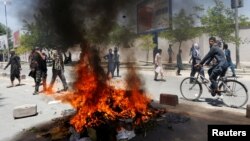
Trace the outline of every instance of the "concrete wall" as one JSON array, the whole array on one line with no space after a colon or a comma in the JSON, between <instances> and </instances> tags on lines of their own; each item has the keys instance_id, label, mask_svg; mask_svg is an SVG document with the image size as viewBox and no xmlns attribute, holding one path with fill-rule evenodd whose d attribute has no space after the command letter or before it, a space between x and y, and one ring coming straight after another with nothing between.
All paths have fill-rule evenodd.
<instances>
[{"instance_id":1,"label":"concrete wall","mask_svg":"<svg viewBox=\"0 0 250 141\"><path fill-rule=\"evenodd\" d=\"M242 29L239 31L239 35L240 37L243 42L244 43L240 44L239 50L240 52L240 62L249 62L250 60L250 36L249 38L250 29ZM200 43L202 52L203 55L207 53L209 49L208 40L209 36L205 34L204 34L199 38L199 42L197 43ZM228 43L229 48L231 51L231 56L234 63L235 63L236 57L236 49L235 44L232 43Z\"/></svg>"},{"instance_id":2,"label":"concrete wall","mask_svg":"<svg viewBox=\"0 0 250 141\"><path fill-rule=\"evenodd\" d=\"M182 48L182 58L184 62L188 62L190 58L189 53L192 44L196 42L200 45L201 49L201 54L204 58L204 55L208 52L209 48L209 46L208 42L209 36L205 34L203 34L203 35L192 40L187 41L182 43L181 50ZM138 47L138 42L134 42L134 47L128 48L122 48L122 46L119 50L121 58L121 61L140 61L145 62L146 60L147 51L143 49ZM240 32L240 37L244 42L245 43L240 45L240 61L243 62L248 62L250 59L250 36L249 38L250 29L241 29ZM158 47L163 50L162 51L162 59L163 63L169 62L168 61L168 57L167 50L169 45L168 41L162 38L158 38ZM79 59L80 52L81 52L80 48L76 46L76 47L70 49L70 50L72 54L72 60L75 61ZM231 51L231 56L233 60L234 64L235 62L235 54L236 48L235 50L235 45L231 43L228 43L229 47ZM176 57L176 55L178 51L179 44L175 43L172 48L174 52L173 60L175 63ZM108 49L110 48L114 49L114 46L110 46L105 49L103 49L101 56L103 56L108 53ZM28 57L28 52L27 54L21 55L21 60L26 61L27 61ZM152 48L149 53L149 61L151 62L153 61L153 57ZM104 58L103 61L105 61Z\"/></svg>"}]
</instances>

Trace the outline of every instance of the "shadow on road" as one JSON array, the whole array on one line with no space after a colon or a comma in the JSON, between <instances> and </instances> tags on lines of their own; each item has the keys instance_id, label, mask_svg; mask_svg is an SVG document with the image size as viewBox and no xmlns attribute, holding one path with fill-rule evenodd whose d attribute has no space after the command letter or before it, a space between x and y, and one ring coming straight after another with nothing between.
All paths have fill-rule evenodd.
<instances>
[{"instance_id":1,"label":"shadow on road","mask_svg":"<svg viewBox=\"0 0 250 141\"><path fill-rule=\"evenodd\" d=\"M6 86L6 88L11 88L20 86L27 85L25 84L18 84L14 86Z\"/></svg>"},{"instance_id":2,"label":"shadow on road","mask_svg":"<svg viewBox=\"0 0 250 141\"><path fill-rule=\"evenodd\" d=\"M0 107L4 106L2 102L2 101L7 98L2 97L2 96L0 93Z\"/></svg>"},{"instance_id":3,"label":"shadow on road","mask_svg":"<svg viewBox=\"0 0 250 141\"><path fill-rule=\"evenodd\" d=\"M218 107L222 107L225 106L224 102L223 101L219 99L205 98L205 102L206 102L210 105Z\"/></svg>"},{"instance_id":4,"label":"shadow on road","mask_svg":"<svg viewBox=\"0 0 250 141\"><path fill-rule=\"evenodd\" d=\"M221 107L226 106L223 102L223 101L219 99L207 98L201 98L192 102L199 102L200 103L205 102L210 105L212 106ZM182 99L186 100L183 98L182 98Z\"/></svg>"}]
</instances>

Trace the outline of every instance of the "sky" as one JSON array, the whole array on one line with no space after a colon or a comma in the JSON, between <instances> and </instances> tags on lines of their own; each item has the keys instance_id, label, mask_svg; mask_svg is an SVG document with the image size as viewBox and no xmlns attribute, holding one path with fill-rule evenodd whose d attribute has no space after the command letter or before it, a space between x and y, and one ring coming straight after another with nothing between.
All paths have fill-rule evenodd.
<instances>
[{"instance_id":1,"label":"sky","mask_svg":"<svg viewBox=\"0 0 250 141\"><path fill-rule=\"evenodd\" d=\"M35 7L31 4L36 0L6 0L9 1L6 6L7 12L7 23L8 27L10 27L12 31L16 31L22 28L23 24L22 25L22 20L25 18L31 18L32 16L32 10L33 12ZM188 1L195 3L201 3L204 5L213 6L212 3L213 3L212 0L173 0L173 7L184 8L185 8L186 4L182 4L185 3ZM248 17L250 20L250 0L244 0L244 7L240 8L239 9L239 15L244 15ZM0 23L4 24L5 26L6 22L5 13L5 9L4 0L0 0ZM230 4L231 0L221 0L224 1L226 6L230 7ZM22 11L30 11L27 13L23 14Z\"/></svg>"},{"instance_id":2,"label":"sky","mask_svg":"<svg viewBox=\"0 0 250 141\"><path fill-rule=\"evenodd\" d=\"M22 22L24 18L24 14L22 14L22 11L30 11L30 12L25 14L26 19L27 18L32 17L32 12L33 14L34 7L33 7L31 2L36 0L0 0L0 23L6 25L5 10L5 6L3 1L8 1L6 6L7 16L7 23L8 27L10 27L12 31L15 31L21 29L23 25Z\"/></svg>"}]
</instances>

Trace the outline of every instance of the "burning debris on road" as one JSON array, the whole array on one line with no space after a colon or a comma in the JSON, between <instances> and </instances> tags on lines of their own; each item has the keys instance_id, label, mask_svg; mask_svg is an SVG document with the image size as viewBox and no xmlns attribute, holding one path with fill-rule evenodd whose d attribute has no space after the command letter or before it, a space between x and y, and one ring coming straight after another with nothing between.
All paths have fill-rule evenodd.
<instances>
[{"instance_id":1,"label":"burning debris on road","mask_svg":"<svg viewBox=\"0 0 250 141\"><path fill-rule=\"evenodd\" d=\"M40 141L80 141L84 140L89 141L124 141L129 140L133 138L137 135L141 135L146 136L150 130L151 130L162 124L165 119L164 125L170 119L165 118L164 114L167 111L163 109L156 109L150 106L149 108L154 112L152 117L146 121L139 123L141 124L135 125L133 123L133 119L118 119L114 121L108 121L98 126L85 128L86 129L79 132L78 133L75 129L70 123L70 119L74 116L75 112L74 110L66 110L67 114L60 118L53 119L52 121L32 128L25 131L14 140L16 141L24 141L22 140L31 141L35 141L33 140Z\"/></svg>"},{"instance_id":2,"label":"burning debris on road","mask_svg":"<svg viewBox=\"0 0 250 141\"><path fill-rule=\"evenodd\" d=\"M62 102L71 104L74 109L76 109L76 113L75 113L69 123L74 127L77 132L83 132L88 128L97 128L104 125L111 125L117 128L119 127L120 120L127 119L131 119L131 123L133 127L149 120L160 113L159 110L150 107L150 99L146 96L146 92L143 90L142 83L135 69L130 65L127 76L123 84L124 88L116 88L115 85L111 85L110 80L106 75L106 74L99 64L98 57L95 50L91 49L90 51L82 55L80 62L76 66L76 70L77 78L73 86L73 91L70 91L64 95L58 97ZM121 84L124 81L120 81Z\"/></svg>"},{"instance_id":3,"label":"burning debris on road","mask_svg":"<svg viewBox=\"0 0 250 141\"><path fill-rule=\"evenodd\" d=\"M60 133L60 130L72 128L79 134L84 133L91 128L95 129L97 137L103 140L108 141L113 139L107 137L107 135L111 135L111 137L124 133L123 126L121 126L121 120L125 120L130 119L130 131L141 124L147 122L165 112L164 110L153 109L150 105L151 101L144 90L142 81L133 66L128 66L128 72L122 84L125 88L116 88L117 84L113 85L101 65L100 53L97 47L99 43L105 45L106 40L112 29L117 23L117 17L119 12L125 9L123 7L134 0L122 0L120 1L114 0L37 0L37 13L36 18L41 18L47 24L41 24L45 26L44 29L50 29L49 33L53 33L51 38L59 43L55 48L66 49L79 43L81 50L81 54L79 62L75 66L75 81L72 89L61 96L55 96L57 100L59 100L70 105L75 109L75 113L68 118L63 124L62 128L55 126L53 133ZM54 93L51 91L47 91L47 93ZM52 134L51 132L47 132L48 134ZM128 19L126 15L124 18Z\"/></svg>"}]
</instances>

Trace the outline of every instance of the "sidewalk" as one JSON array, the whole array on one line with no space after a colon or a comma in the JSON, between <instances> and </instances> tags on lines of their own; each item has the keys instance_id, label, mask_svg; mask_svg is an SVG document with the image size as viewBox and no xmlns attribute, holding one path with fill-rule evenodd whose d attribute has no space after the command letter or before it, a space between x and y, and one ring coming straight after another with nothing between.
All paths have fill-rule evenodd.
<instances>
[{"instance_id":1,"label":"sidewalk","mask_svg":"<svg viewBox=\"0 0 250 141\"><path fill-rule=\"evenodd\" d=\"M236 73L237 76L237 74L240 75L250 75L250 62L241 62L241 68L237 69L235 69ZM145 63L147 62L139 61L137 66L137 68L145 70L154 70L154 64L151 62ZM170 64L166 62L163 62L163 66L165 70L174 70L178 69L176 67L176 63L174 62ZM191 64L190 64L187 62L183 62L184 70L192 71L191 70ZM206 72L209 68L208 67L204 67L204 69ZM228 71L231 73L231 69L229 67ZM125 67L124 65L123 67Z\"/></svg>"},{"instance_id":2,"label":"sidewalk","mask_svg":"<svg viewBox=\"0 0 250 141\"><path fill-rule=\"evenodd\" d=\"M135 66L134 67L139 70L152 71L153 73L154 69L154 64L152 64L152 62L145 63L147 62L138 61L140 62L129 62L135 64ZM250 75L250 62L242 62L242 68L240 69L235 69L236 73L236 75ZM9 68L5 69L7 70L2 69L6 66L7 62L0 62L0 76L5 76L9 77L10 73ZM163 66L166 72L171 72L176 70L176 64L174 63L171 64L167 63L163 63ZM26 75L27 78L27 76L30 70L29 71L29 67L28 63L24 62L22 62L22 68L21 75ZM181 73L190 73L191 71L191 65L187 63L184 62L183 64L184 68L185 69L181 70ZM120 68L123 69L123 68L127 68L128 63L122 62L121 63ZM231 75L231 70L229 67L227 74L228 72L228 75ZM71 68L72 65L66 65L65 69L66 68ZM205 73L209 69L208 67L204 67ZM106 68L106 64L107 63L103 62L103 67ZM48 70L50 71L50 67L52 66L48 66Z\"/></svg>"}]
</instances>

